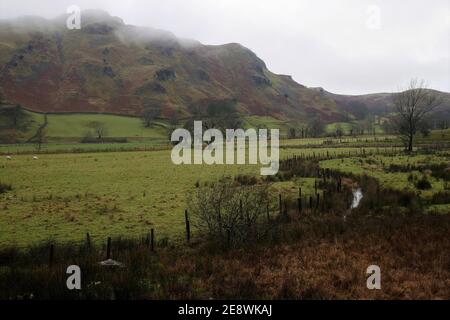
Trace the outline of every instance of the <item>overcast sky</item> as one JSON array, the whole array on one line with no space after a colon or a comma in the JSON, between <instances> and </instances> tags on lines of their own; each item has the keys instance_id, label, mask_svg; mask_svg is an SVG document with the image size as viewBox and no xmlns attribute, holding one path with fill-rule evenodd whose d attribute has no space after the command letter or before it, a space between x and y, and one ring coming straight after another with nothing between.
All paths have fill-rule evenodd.
<instances>
[{"instance_id":1,"label":"overcast sky","mask_svg":"<svg viewBox=\"0 0 450 320\"><path fill-rule=\"evenodd\" d=\"M170 31L179 36L198 40L205 44L218 44L237 42L249 48L265 61L269 69L275 73L292 75L296 81L307 86L320 86L334 93L356 94L378 92L391 92L405 85L411 77L425 79L430 87L450 92L450 74L449 61L450 49L449 0L368 0L304 0L131 0L127 1L97 0L0 0L0 19L29 15L37 15L51 18L66 11L70 5L77 5L82 9L103 9L115 16L119 16L128 24L153 27Z\"/></svg>"}]
</instances>

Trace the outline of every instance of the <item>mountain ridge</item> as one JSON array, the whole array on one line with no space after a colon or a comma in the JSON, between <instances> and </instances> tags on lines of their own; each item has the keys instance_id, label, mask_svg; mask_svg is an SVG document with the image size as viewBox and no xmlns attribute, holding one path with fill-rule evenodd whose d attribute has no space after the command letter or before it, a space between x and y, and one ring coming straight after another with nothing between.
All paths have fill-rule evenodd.
<instances>
[{"instance_id":1,"label":"mountain ridge","mask_svg":"<svg viewBox=\"0 0 450 320\"><path fill-rule=\"evenodd\" d=\"M160 108L164 117L170 117L176 112L182 116L190 116L210 103L225 100L235 100L238 112L244 115L270 116L280 119L304 121L309 118L318 116L325 122L345 121L348 113L338 96L298 84L290 75L278 75L270 71L264 62L252 51L238 43L231 43L220 45L205 45L196 40L179 38L170 32L153 28L128 25L120 18L98 10L82 11L82 30L67 30L66 25L67 14L53 19L28 17L11 20L0 20L0 90L6 100L37 112L68 113L80 112L104 113L139 116L148 108Z\"/></svg>"},{"instance_id":2,"label":"mountain ridge","mask_svg":"<svg viewBox=\"0 0 450 320\"><path fill-rule=\"evenodd\" d=\"M291 77L270 72L264 62L252 51L237 43L230 43L222 45L204 45L197 41L177 38L172 33L151 28L124 24L122 20L97 11L82 12L82 30L68 30L65 26L65 15L54 19L24 18L12 21L1 21L0 42L0 85L4 96L7 100L38 112L104 112L138 116L146 108L161 107L164 116L169 116L176 110L185 115L192 114L192 108L197 104L203 105L207 100L236 99L239 112L250 115L269 115L279 118L305 119L312 110L326 121L339 120L340 113L331 99L320 97L316 92L296 83Z\"/></svg>"}]
</instances>

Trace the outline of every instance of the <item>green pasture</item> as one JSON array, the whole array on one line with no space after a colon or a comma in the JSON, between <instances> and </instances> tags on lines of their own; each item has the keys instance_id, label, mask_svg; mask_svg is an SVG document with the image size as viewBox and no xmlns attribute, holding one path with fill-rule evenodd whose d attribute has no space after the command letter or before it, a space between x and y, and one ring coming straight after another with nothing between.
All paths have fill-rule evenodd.
<instances>
[{"instance_id":1,"label":"green pasture","mask_svg":"<svg viewBox=\"0 0 450 320\"><path fill-rule=\"evenodd\" d=\"M437 177L431 176L428 170L419 171L413 170L406 172L388 172L389 165L415 165L450 164L450 155L447 151L439 154L425 155L421 154L412 156L392 156L376 155L365 157L353 157L338 159L326 160L320 162L321 167L333 169L358 175L366 174L375 178L379 181L382 187L403 190L409 190L417 192L423 197L428 198L438 192L446 190L446 185L444 180ZM419 179L426 175L433 188L426 190L418 190L413 182L408 179L409 175L414 175Z\"/></svg>"}]
</instances>

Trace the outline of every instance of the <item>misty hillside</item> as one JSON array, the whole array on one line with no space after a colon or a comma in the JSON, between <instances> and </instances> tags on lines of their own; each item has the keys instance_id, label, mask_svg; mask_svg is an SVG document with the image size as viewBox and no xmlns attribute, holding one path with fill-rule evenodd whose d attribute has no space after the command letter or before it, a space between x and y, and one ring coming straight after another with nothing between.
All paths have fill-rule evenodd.
<instances>
[{"instance_id":1,"label":"misty hillside","mask_svg":"<svg viewBox=\"0 0 450 320\"><path fill-rule=\"evenodd\" d=\"M220 101L233 101L241 114L268 115L281 119L305 119L308 114L320 115L323 120L329 122L341 120L342 116L333 100L294 82L290 76L276 75L269 71L263 61L247 48L234 43L217 46L208 46L192 40L180 39L168 32L123 24L121 19L113 17L102 11L83 11L81 30L67 30L66 25L66 16L51 20L30 17L0 22L0 83L4 100L22 105L31 110L42 112L94 112L139 115L146 108L161 108L164 116L169 117L175 110L182 115L189 115Z\"/></svg>"}]
</instances>

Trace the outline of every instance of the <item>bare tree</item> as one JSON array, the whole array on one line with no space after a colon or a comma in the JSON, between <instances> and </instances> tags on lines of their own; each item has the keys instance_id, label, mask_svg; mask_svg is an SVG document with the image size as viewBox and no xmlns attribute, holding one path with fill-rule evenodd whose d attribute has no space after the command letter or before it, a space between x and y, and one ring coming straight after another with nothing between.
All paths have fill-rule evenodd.
<instances>
[{"instance_id":1,"label":"bare tree","mask_svg":"<svg viewBox=\"0 0 450 320\"><path fill-rule=\"evenodd\" d=\"M36 142L36 147L38 154L41 150L42 144L44 144L46 141L46 128L44 127L42 127L37 130L35 144Z\"/></svg>"},{"instance_id":2,"label":"bare tree","mask_svg":"<svg viewBox=\"0 0 450 320\"><path fill-rule=\"evenodd\" d=\"M296 132L295 128L289 128L288 131L288 139L295 139L296 137Z\"/></svg>"},{"instance_id":3,"label":"bare tree","mask_svg":"<svg viewBox=\"0 0 450 320\"><path fill-rule=\"evenodd\" d=\"M10 105L0 100L0 117L4 117L10 124L5 127L13 128L22 131L26 131L30 126L32 122L32 118L29 113L28 113L19 105ZM6 126L4 124L1 126ZM0 98L1 100L1 95Z\"/></svg>"},{"instance_id":4,"label":"bare tree","mask_svg":"<svg viewBox=\"0 0 450 320\"><path fill-rule=\"evenodd\" d=\"M367 132L367 134L370 134L374 132L374 128L375 120L373 115L367 115L362 122L362 125L363 131Z\"/></svg>"},{"instance_id":5,"label":"bare tree","mask_svg":"<svg viewBox=\"0 0 450 320\"><path fill-rule=\"evenodd\" d=\"M393 126L405 145L406 150L410 153L413 149L413 145L414 137L419 129L426 116L441 104L442 100L439 94L435 91L428 89L424 81L422 80L412 79L408 87L404 91L393 94L394 114L391 119Z\"/></svg>"},{"instance_id":6,"label":"bare tree","mask_svg":"<svg viewBox=\"0 0 450 320\"><path fill-rule=\"evenodd\" d=\"M161 108L159 107L149 107L145 108L143 113L142 115L142 119L144 126L144 127L149 128L153 125L153 123L156 119L156 118L160 116L161 112Z\"/></svg>"},{"instance_id":7,"label":"bare tree","mask_svg":"<svg viewBox=\"0 0 450 320\"><path fill-rule=\"evenodd\" d=\"M93 121L88 124L89 129L90 128L93 129L96 135L98 140L103 140L104 136L105 136L109 133L107 133L107 129L104 123L97 121Z\"/></svg>"},{"instance_id":8,"label":"bare tree","mask_svg":"<svg viewBox=\"0 0 450 320\"><path fill-rule=\"evenodd\" d=\"M47 115L46 113L44 116L44 123L37 129L36 133L31 139L36 145L37 152L39 153L41 150L42 144L44 144L45 143L47 139L45 138L47 137L46 132L46 128L48 124L48 120Z\"/></svg>"},{"instance_id":9,"label":"bare tree","mask_svg":"<svg viewBox=\"0 0 450 320\"><path fill-rule=\"evenodd\" d=\"M188 199L189 211L192 213L193 221L199 230L208 234L211 239L223 245L235 245L251 238L256 239L264 233L264 227L260 223L267 212L267 205L269 201L268 188L267 184L259 184L247 186L241 185L237 185L236 182L228 178L223 178L217 182L214 182L196 189L188 195Z\"/></svg>"},{"instance_id":10,"label":"bare tree","mask_svg":"<svg viewBox=\"0 0 450 320\"><path fill-rule=\"evenodd\" d=\"M308 120L308 131L306 132L309 132L311 136L316 137L318 137L323 134L325 130L325 126L322 120L319 116L316 116Z\"/></svg>"},{"instance_id":11,"label":"bare tree","mask_svg":"<svg viewBox=\"0 0 450 320\"><path fill-rule=\"evenodd\" d=\"M337 124L335 132L335 136L338 138L340 138L344 135L344 131L341 125L342 124Z\"/></svg>"},{"instance_id":12,"label":"bare tree","mask_svg":"<svg viewBox=\"0 0 450 320\"><path fill-rule=\"evenodd\" d=\"M169 119L169 121L167 129L167 133L169 141L171 140L171 137L174 130L176 130L179 123L179 111L177 108L172 114Z\"/></svg>"}]
</instances>

